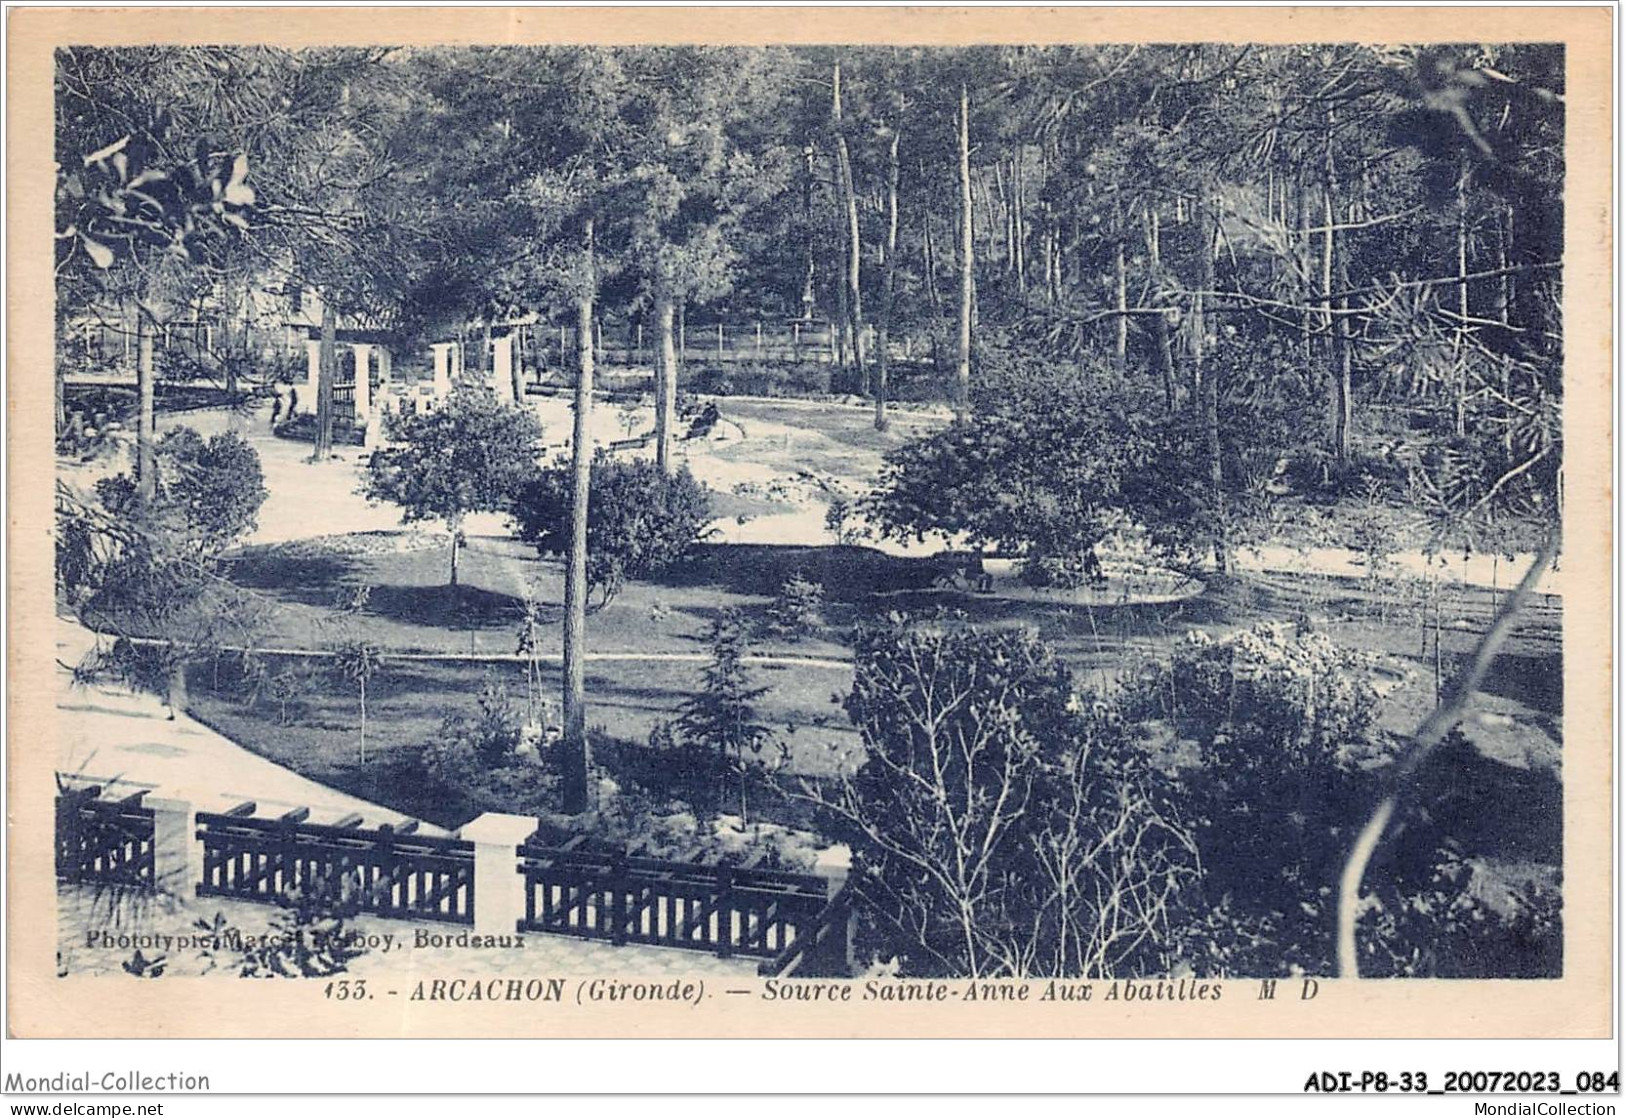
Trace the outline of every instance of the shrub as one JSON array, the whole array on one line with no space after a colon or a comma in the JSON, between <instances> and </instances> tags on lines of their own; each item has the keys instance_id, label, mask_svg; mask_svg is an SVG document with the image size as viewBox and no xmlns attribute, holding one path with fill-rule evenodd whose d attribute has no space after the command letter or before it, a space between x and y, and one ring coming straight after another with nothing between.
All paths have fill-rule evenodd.
<instances>
[{"instance_id":1,"label":"shrub","mask_svg":"<svg viewBox=\"0 0 1625 1118\"><path fill-rule=\"evenodd\" d=\"M822 584L809 579L798 569L786 579L767 611L767 628L772 634L793 640L812 634L823 626L824 593Z\"/></svg>"},{"instance_id":2,"label":"shrub","mask_svg":"<svg viewBox=\"0 0 1625 1118\"><path fill-rule=\"evenodd\" d=\"M1426 880L1415 883L1392 879L1372 884L1360 922L1361 974L1371 976L1464 978L1554 978L1562 976L1563 944L1560 891L1537 882L1506 889L1500 912L1475 893L1471 880L1480 870L1449 845L1431 852Z\"/></svg>"},{"instance_id":3,"label":"shrub","mask_svg":"<svg viewBox=\"0 0 1625 1118\"><path fill-rule=\"evenodd\" d=\"M401 506L403 521L441 520L451 537L450 582L455 586L462 519L476 511L507 511L511 499L535 470L535 457L543 431L532 413L502 404L488 393L464 388L452 394L435 412L417 416L395 416L389 434L396 444L371 455L363 489L370 502L386 501Z\"/></svg>"},{"instance_id":4,"label":"shrub","mask_svg":"<svg viewBox=\"0 0 1625 1118\"><path fill-rule=\"evenodd\" d=\"M864 761L821 787L804 781L802 793L824 806L839 836L849 842L887 952L900 955L907 974L1108 976L1160 970L1170 903L1195 871L1190 842L1171 811L1171 785L1134 746L1111 703L1075 696L1069 672L1036 636L1025 630L976 628L951 615L919 623L898 615L857 635L855 684L845 706L864 739Z\"/></svg>"},{"instance_id":5,"label":"shrub","mask_svg":"<svg viewBox=\"0 0 1625 1118\"><path fill-rule=\"evenodd\" d=\"M275 426L274 433L277 437L292 441L310 444L314 442L316 431L315 415L302 411ZM332 431L332 445L362 447L365 441L365 428L346 416L334 416Z\"/></svg>"},{"instance_id":6,"label":"shrub","mask_svg":"<svg viewBox=\"0 0 1625 1118\"><path fill-rule=\"evenodd\" d=\"M1141 467L1145 443L1114 400L1095 391L1090 380L1078 374L1050 369L1011 385L1008 393L990 398L969 417L899 447L887 455L879 486L865 504L869 520L893 539L963 536L971 546L997 545L1006 550L1051 555L1082 553L1103 538L1128 476Z\"/></svg>"},{"instance_id":7,"label":"shrub","mask_svg":"<svg viewBox=\"0 0 1625 1118\"><path fill-rule=\"evenodd\" d=\"M88 677L105 675L132 689L162 696L168 693L174 672L181 663L181 650L172 644L138 643L120 636L110 646L96 651L78 667Z\"/></svg>"},{"instance_id":8,"label":"shrub","mask_svg":"<svg viewBox=\"0 0 1625 1118\"><path fill-rule=\"evenodd\" d=\"M1028 558L1021 564L1020 573L1022 581L1028 586L1069 590L1104 585L1105 578L1093 548L1081 553L1062 555L1041 555Z\"/></svg>"},{"instance_id":9,"label":"shrub","mask_svg":"<svg viewBox=\"0 0 1625 1118\"><path fill-rule=\"evenodd\" d=\"M446 710L436 736L424 744L420 756L425 776L440 786L458 792L494 811L535 812L557 810L558 779L541 757L522 754L519 749L523 740L522 713L502 684L489 677L483 683L472 714L462 710Z\"/></svg>"},{"instance_id":10,"label":"shrub","mask_svg":"<svg viewBox=\"0 0 1625 1118\"><path fill-rule=\"evenodd\" d=\"M826 530L839 545L851 545L856 543L861 534L859 527L853 523L856 512L851 501L843 496L837 495L832 497L826 509L824 524Z\"/></svg>"},{"instance_id":11,"label":"shrub","mask_svg":"<svg viewBox=\"0 0 1625 1118\"><path fill-rule=\"evenodd\" d=\"M500 764L511 758L521 739L521 718L519 710L512 701L505 686L490 676L486 676L476 700L476 715L467 725L466 735L475 756L486 765Z\"/></svg>"},{"instance_id":12,"label":"shrub","mask_svg":"<svg viewBox=\"0 0 1625 1118\"><path fill-rule=\"evenodd\" d=\"M1125 711L1147 731L1158 726L1196 751L1196 763L1182 773L1204 867L1204 897L1185 917L1193 937L1204 927L1202 912L1228 896L1236 913L1233 936L1217 926L1195 951L1197 965L1222 969L1252 956L1244 945L1245 929L1279 944L1275 959L1297 959L1306 967L1328 957L1332 943L1333 893L1348 846L1368 807L1374 781L1358 763L1368 752L1377 696L1365 677L1365 656L1339 648L1320 633L1299 633L1282 624L1265 623L1217 640L1200 631L1191 632L1168 661L1148 666L1124 688Z\"/></svg>"},{"instance_id":13,"label":"shrub","mask_svg":"<svg viewBox=\"0 0 1625 1118\"><path fill-rule=\"evenodd\" d=\"M600 606L608 603L628 579L645 578L668 567L704 536L710 517L709 492L685 467L666 475L653 461L618 461L599 451L592 464L588 506L588 586L600 596ZM565 556L569 549L571 469L562 459L524 487L515 501L513 513L521 538L535 545L540 554Z\"/></svg>"},{"instance_id":14,"label":"shrub","mask_svg":"<svg viewBox=\"0 0 1625 1118\"><path fill-rule=\"evenodd\" d=\"M618 778L629 779L646 788L681 798L700 819L713 818L724 810L729 796L728 784L733 770L732 760L707 743L686 738L678 722L663 719L656 722L649 735L646 751L622 748L614 752L615 768Z\"/></svg>"},{"instance_id":15,"label":"shrub","mask_svg":"<svg viewBox=\"0 0 1625 1118\"><path fill-rule=\"evenodd\" d=\"M258 455L240 436L229 432L204 440L189 428L176 428L155 446L156 483L151 499L143 499L135 478L126 473L103 477L95 483L95 504L58 494L57 584L91 613L126 619L139 618L153 628L195 613L200 599L213 587L211 577L223 552L253 525L266 494ZM209 608L222 609L217 596Z\"/></svg>"},{"instance_id":16,"label":"shrub","mask_svg":"<svg viewBox=\"0 0 1625 1118\"><path fill-rule=\"evenodd\" d=\"M696 369L688 386L694 391L714 395L748 395L778 397L812 396L827 395L831 388L831 366L818 362L708 362Z\"/></svg>"},{"instance_id":17,"label":"shrub","mask_svg":"<svg viewBox=\"0 0 1625 1118\"><path fill-rule=\"evenodd\" d=\"M1340 648L1320 633L1298 633L1282 623L1266 622L1217 640L1197 629L1188 634L1167 662L1149 665L1129 687L1130 710L1143 717L1170 719L1182 737L1194 739L1202 748L1204 762L1220 765L1257 765L1273 770L1311 771L1344 766L1370 730L1376 711L1376 693L1364 676L1369 659L1360 653Z\"/></svg>"},{"instance_id":18,"label":"shrub","mask_svg":"<svg viewBox=\"0 0 1625 1118\"><path fill-rule=\"evenodd\" d=\"M316 684L315 676L309 665L301 660L296 660L268 677L264 691L266 696L277 708L277 725L289 726L303 713L306 698L315 690Z\"/></svg>"},{"instance_id":19,"label":"shrub","mask_svg":"<svg viewBox=\"0 0 1625 1118\"><path fill-rule=\"evenodd\" d=\"M460 711L449 711L443 716L437 734L423 744L421 762L425 775L433 782L447 789L467 789L480 779L481 767L474 749L467 715Z\"/></svg>"},{"instance_id":20,"label":"shrub","mask_svg":"<svg viewBox=\"0 0 1625 1118\"><path fill-rule=\"evenodd\" d=\"M351 963L368 952L365 941L352 930L347 921L360 913L366 887L354 871L330 870L307 881L303 889L290 889L276 898L280 910L271 918L269 933L262 937L244 937L228 925L219 913L212 922L199 918L193 926L206 935L211 943L222 943L239 954L233 965L239 978L318 978L346 972ZM211 969L218 963L212 946L203 951Z\"/></svg>"}]
</instances>

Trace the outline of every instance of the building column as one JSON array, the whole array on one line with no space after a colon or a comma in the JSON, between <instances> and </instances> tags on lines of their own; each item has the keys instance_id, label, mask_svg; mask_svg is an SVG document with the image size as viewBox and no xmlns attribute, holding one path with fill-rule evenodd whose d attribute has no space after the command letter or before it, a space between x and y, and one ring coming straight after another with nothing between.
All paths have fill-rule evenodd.
<instances>
[{"instance_id":1,"label":"building column","mask_svg":"<svg viewBox=\"0 0 1625 1118\"><path fill-rule=\"evenodd\" d=\"M513 335L509 333L492 339L492 386L498 399L509 404L514 403L513 358Z\"/></svg>"},{"instance_id":2,"label":"building column","mask_svg":"<svg viewBox=\"0 0 1625 1118\"><path fill-rule=\"evenodd\" d=\"M143 806L153 811L154 819L154 885L159 891L178 898L189 899L195 896L197 887L202 881L202 844L196 837L196 808L189 800L174 798L156 798L149 796L144 799Z\"/></svg>"},{"instance_id":3,"label":"building column","mask_svg":"<svg viewBox=\"0 0 1625 1118\"><path fill-rule=\"evenodd\" d=\"M437 400L442 400L450 393L451 357L452 343L439 343L431 346L434 364L434 395Z\"/></svg>"},{"instance_id":4,"label":"building column","mask_svg":"<svg viewBox=\"0 0 1625 1118\"><path fill-rule=\"evenodd\" d=\"M370 366L369 357L371 345L363 343L356 343L352 345L355 367L354 406L354 419L357 424L365 424L371 412L370 375Z\"/></svg>"},{"instance_id":5,"label":"building column","mask_svg":"<svg viewBox=\"0 0 1625 1118\"><path fill-rule=\"evenodd\" d=\"M518 846L537 830L536 818L498 813L485 813L463 827L459 835L474 844L474 928L477 933L512 935L525 915L526 877L518 871Z\"/></svg>"},{"instance_id":6,"label":"building column","mask_svg":"<svg viewBox=\"0 0 1625 1118\"><path fill-rule=\"evenodd\" d=\"M363 448L367 451L377 450L382 444L382 428L386 405L382 402L379 407L372 410L365 424Z\"/></svg>"},{"instance_id":7,"label":"building column","mask_svg":"<svg viewBox=\"0 0 1625 1118\"><path fill-rule=\"evenodd\" d=\"M320 341L315 339L306 339L307 361L307 375L306 390L301 399L302 410L311 415L316 413L321 361Z\"/></svg>"}]
</instances>

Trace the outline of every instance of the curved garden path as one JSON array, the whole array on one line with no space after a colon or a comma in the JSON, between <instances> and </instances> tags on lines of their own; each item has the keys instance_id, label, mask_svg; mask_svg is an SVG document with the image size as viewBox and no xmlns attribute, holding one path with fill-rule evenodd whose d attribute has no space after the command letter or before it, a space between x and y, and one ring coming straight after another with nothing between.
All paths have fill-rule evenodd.
<instances>
[{"instance_id":1,"label":"curved garden path","mask_svg":"<svg viewBox=\"0 0 1625 1118\"><path fill-rule=\"evenodd\" d=\"M302 776L256 753L182 713L173 713L160 699L111 684L75 685L66 666L58 671L57 715L54 726L57 737L57 771L80 781L150 788L155 796L188 800L204 811L217 811L252 799L263 813L279 814L298 806L311 807L311 822L330 822L352 812L361 814L369 824L402 822L407 816ZM77 664L92 647L95 636L74 620L58 618L56 656L61 665ZM425 823L425 833L442 833Z\"/></svg>"}]
</instances>

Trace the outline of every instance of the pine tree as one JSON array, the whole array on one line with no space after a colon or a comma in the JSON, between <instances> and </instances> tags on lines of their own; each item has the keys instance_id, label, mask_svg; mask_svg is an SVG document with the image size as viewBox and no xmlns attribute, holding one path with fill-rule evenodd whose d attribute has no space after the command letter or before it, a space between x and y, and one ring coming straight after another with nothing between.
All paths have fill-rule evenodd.
<instances>
[{"instance_id":1,"label":"pine tree","mask_svg":"<svg viewBox=\"0 0 1625 1118\"><path fill-rule=\"evenodd\" d=\"M773 634L794 640L810 634L823 625L824 592L823 585L810 579L798 569L784 581L777 596L768 609L768 627Z\"/></svg>"},{"instance_id":2,"label":"pine tree","mask_svg":"<svg viewBox=\"0 0 1625 1118\"><path fill-rule=\"evenodd\" d=\"M707 637L712 656L703 673L703 688L682 705L677 727L686 744L715 748L722 763L735 765L739 778L739 804L742 824L748 821L747 785L749 760L759 757L773 733L760 719L755 702L769 690L765 687L752 687L743 661L749 649L747 623L739 610L729 609L714 620Z\"/></svg>"}]
</instances>

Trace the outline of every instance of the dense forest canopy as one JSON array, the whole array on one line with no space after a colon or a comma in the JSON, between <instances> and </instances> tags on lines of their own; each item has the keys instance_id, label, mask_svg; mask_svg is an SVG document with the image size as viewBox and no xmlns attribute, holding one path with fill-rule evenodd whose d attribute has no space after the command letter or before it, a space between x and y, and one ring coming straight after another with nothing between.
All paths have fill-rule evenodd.
<instances>
[{"instance_id":1,"label":"dense forest canopy","mask_svg":"<svg viewBox=\"0 0 1625 1118\"><path fill-rule=\"evenodd\" d=\"M647 323L651 339L696 320L833 320L847 386L875 397L881 426L890 377L969 370L961 421L1022 406L1025 389L1067 370L1091 439L1143 483L1134 455L1178 458L1188 470L1111 501L1202 526L1219 561L1284 468L1323 480L1381 475L1462 527L1554 506L1560 457L1563 52L1556 44L1381 46L1341 44L877 48L558 47L462 49L70 48L57 54L58 315L132 299L154 323L203 303L227 313L244 288L316 292L340 313L416 338L520 313L565 320L587 284L600 315ZM904 531L929 523L968 527L961 511L891 509ZM591 277L582 272L583 231L591 230Z\"/></svg>"}]
</instances>

